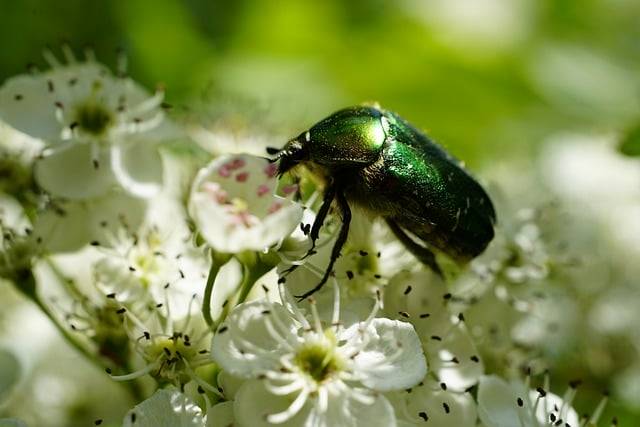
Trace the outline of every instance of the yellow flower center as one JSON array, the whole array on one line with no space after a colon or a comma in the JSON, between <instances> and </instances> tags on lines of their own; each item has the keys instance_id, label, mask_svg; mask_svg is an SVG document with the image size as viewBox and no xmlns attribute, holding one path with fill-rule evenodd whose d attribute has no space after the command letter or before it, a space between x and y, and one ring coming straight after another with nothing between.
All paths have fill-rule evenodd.
<instances>
[{"instance_id":1,"label":"yellow flower center","mask_svg":"<svg viewBox=\"0 0 640 427\"><path fill-rule=\"evenodd\" d=\"M90 100L76 107L75 114L75 121L79 129L83 132L96 136L103 135L110 125L113 123L114 119L112 112L103 105L93 100Z\"/></svg>"},{"instance_id":2,"label":"yellow flower center","mask_svg":"<svg viewBox=\"0 0 640 427\"><path fill-rule=\"evenodd\" d=\"M316 342L308 343L301 347L294 358L294 362L302 371L306 373L317 382L320 383L328 379L336 372L340 371L343 366L343 362L339 355L335 352L335 337L332 330L326 330L325 335L326 339Z\"/></svg>"}]
</instances>

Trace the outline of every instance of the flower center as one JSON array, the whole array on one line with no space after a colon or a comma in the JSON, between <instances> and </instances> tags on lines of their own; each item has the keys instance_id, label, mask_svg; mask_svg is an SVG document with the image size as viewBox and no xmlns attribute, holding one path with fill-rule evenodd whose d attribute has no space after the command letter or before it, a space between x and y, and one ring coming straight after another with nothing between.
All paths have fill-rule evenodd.
<instances>
[{"instance_id":1,"label":"flower center","mask_svg":"<svg viewBox=\"0 0 640 427\"><path fill-rule=\"evenodd\" d=\"M158 370L152 373L154 375L160 378L170 381L180 381L184 379L182 377L187 366L185 360L188 362L196 356L196 352L192 346L188 336L182 333L176 332L173 336L152 338L148 346L144 351L144 357L149 361L156 360L159 366Z\"/></svg>"},{"instance_id":2,"label":"flower center","mask_svg":"<svg viewBox=\"0 0 640 427\"><path fill-rule=\"evenodd\" d=\"M330 343L323 343L312 343L304 345L298 352L294 358L294 362L302 371L306 373L318 383L322 382L328 379L332 374L341 370L343 363L334 350L334 346Z\"/></svg>"},{"instance_id":3,"label":"flower center","mask_svg":"<svg viewBox=\"0 0 640 427\"><path fill-rule=\"evenodd\" d=\"M110 110L100 103L91 100L80 105L76 108L75 121L79 129L84 132L95 136L99 136L105 133L106 129L113 123L114 119Z\"/></svg>"}]
</instances>

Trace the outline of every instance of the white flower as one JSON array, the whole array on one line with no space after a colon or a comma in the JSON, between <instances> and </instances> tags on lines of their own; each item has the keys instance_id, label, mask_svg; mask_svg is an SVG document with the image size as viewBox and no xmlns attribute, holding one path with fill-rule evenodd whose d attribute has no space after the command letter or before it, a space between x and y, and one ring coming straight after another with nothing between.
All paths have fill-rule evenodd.
<instances>
[{"instance_id":1,"label":"white flower","mask_svg":"<svg viewBox=\"0 0 640 427\"><path fill-rule=\"evenodd\" d=\"M68 65L63 65L48 51L45 57L53 68L41 74L30 74L12 77L0 89L0 118L13 127L33 137L41 139L46 143L42 159L36 162L36 179L41 186L54 195L68 198L83 199L99 195L118 184L133 194L148 197L159 190L159 158L151 142L177 137L178 133L166 120L161 107L164 95L162 90L151 96L142 88L123 74L116 77L90 56L86 62L78 63L69 48L64 50ZM135 175L143 170L144 176Z\"/></svg>"},{"instance_id":2,"label":"white flower","mask_svg":"<svg viewBox=\"0 0 640 427\"><path fill-rule=\"evenodd\" d=\"M457 296L453 295L441 278L424 268L414 272L401 272L392 277L384 292L384 311L387 316L412 323L422 343L424 351L433 374L451 390L463 391L477 383L484 370L483 362L465 325L464 316L460 311L467 306L458 300Z\"/></svg>"},{"instance_id":3,"label":"white flower","mask_svg":"<svg viewBox=\"0 0 640 427\"><path fill-rule=\"evenodd\" d=\"M205 427L206 417L202 414L202 410L192 401L186 396L175 389L170 388L156 391L151 397L136 406L126 414L123 420L123 427Z\"/></svg>"},{"instance_id":4,"label":"white flower","mask_svg":"<svg viewBox=\"0 0 640 427\"><path fill-rule=\"evenodd\" d=\"M531 427L539 427L551 425L565 425L573 427L583 425L596 425L606 403L606 396L602 400L586 424L581 424L578 415L571 405L576 393L576 383L570 386L562 398L548 391L548 386L539 387L535 390L529 389L528 385L520 381L513 381L509 383L499 377L493 376L484 376L480 379L477 398L479 418L488 427L510 427L514 426Z\"/></svg>"},{"instance_id":5,"label":"white flower","mask_svg":"<svg viewBox=\"0 0 640 427\"><path fill-rule=\"evenodd\" d=\"M193 184L189 205L189 211L204 239L216 251L228 253L238 253L245 250L262 251L277 243L294 230L302 217L302 207L287 199L274 195L277 182L277 165L261 158L248 155L225 155L216 159L198 173Z\"/></svg>"},{"instance_id":6,"label":"white flower","mask_svg":"<svg viewBox=\"0 0 640 427\"><path fill-rule=\"evenodd\" d=\"M199 317L195 318L189 314L183 321L173 322L171 314L171 307L164 304L159 305L135 312L124 307L114 311L123 318L122 327L127 333L129 342L133 343L136 351L142 359L145 364L135 372L119 375L111 375L112 379L119 381L128 381L148 374L164 383L170 383L179 387L193 381L206 390L221 396L219 391L197 375L196 369L212 363L209 354L210 331ZM192 311L187 309L187 314ZM107 371L112 374L111 370Z\"/></svg>"},{"instance_id":7,"label":"white flower","mask_svg":"<svg viewBox=\"0 0 640 427\"><path fill-rule=\"evenodd\" d=\"M97 285L107 295L112 293L117 301L128 304L139 302L170 303L174 320L187 316L186 310L191 306L190 301L195 294L201 300L207 277L210 261L205 250L198 248L192 243L191 234L188 228L186 214L183 207L170 197L159 196L151 200L145 222L135 231L123 225L115 235L102 241L93 242L103 255L94 265L94 273Z\"/></svg>"},{"instance_id":8,"label":"white flower","mask_svg":"<svg viewBox=\"0 0 640 427\"><path fill-rule=\"evenodd\" d=\"M475 403L471 394L466 392L455 392L447 389L444 383L438 384L434 379L426 379L417 386L405 391L386 394L394 407L399 426L405 427L425 424L431 426L441 426L472 427L476 426L477 412Z\"/></svg>"},{"instance_id":9,"label":"white flower","mask_svg":"<svg viewBox=\"0 0 640 427\"><path fill-rule=\"evenodd\" d=\"M246 382L235 395L235 415L240 425L278 424L288 422L299 425L294 419L305 425L325 426L353 424L394 426L395 420L390 403L378 392L405 389L418 383L426 374L426 364L418 338L410 324L382 318L374 318L376 308L367 320L345 327L339 321L339 295L336 290L336 303L330 321L322 323L314 304L311 304L312 319L308 320L294 305L285 306L265 301L254 301L237 306L217 332L212 342L212 356L221 367L236 376L258 380Z\"/></svg>"}]
</instances>

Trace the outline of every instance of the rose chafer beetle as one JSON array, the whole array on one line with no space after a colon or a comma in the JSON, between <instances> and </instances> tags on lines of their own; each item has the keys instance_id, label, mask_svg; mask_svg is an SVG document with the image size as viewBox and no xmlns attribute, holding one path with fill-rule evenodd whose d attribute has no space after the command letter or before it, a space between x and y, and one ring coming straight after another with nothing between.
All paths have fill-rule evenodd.
<instances>
[{"instance_id":1,"label":"rose chafer beetle","mask_svg":"<svg viewBox=\"0 0 640 427\"><path fill-rule=\"evenodd\" d=\"M342 224L326 270L319 283L299 298L304 299L318 290L326 283L348 237L352 206L358 207L373 216L383 218L393 233L417 259L442 277L442 272L431 249L435 248L460 264L466 263L481 253L493 238L496 216L491 200L477 181L446 151L395 113L371 106L354 106L335 112L289 142L281 150L267 149L277 162L280 176L302 165L324 184L324 198L310 231L312 246L306 256L313 254L316 241L331 206L335 201L342 217Z\"/></svg>"}]
</instances>

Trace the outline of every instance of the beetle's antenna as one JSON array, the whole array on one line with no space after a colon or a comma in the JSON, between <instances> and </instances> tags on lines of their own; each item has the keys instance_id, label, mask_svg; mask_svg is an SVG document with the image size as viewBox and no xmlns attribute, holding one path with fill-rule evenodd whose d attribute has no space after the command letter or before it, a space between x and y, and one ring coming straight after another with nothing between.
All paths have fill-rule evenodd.
<instances>
[{"instance_id":1,"label":"beetle's antenna","mask_svg":"<svg viewBox=\"0 0 640 427\"><path fill-rule=\"evenodd\" d=\"M282 150L277 148L268 146L266 149L267 154L272 155L278 154L278 153Z\"/></svg>"},{"instance_id":2,"label":"beetle's antenna","mask_svg":"<svg viewBox=\"0 0 640 427\"><path fill-rule=\"evenodd\" d=\"M270 163L273 163L278 161L284 156L288 154L289 154L289 152L285 150L278 150L277 152L268 154L275 154L275 157L270 159L268 159Z\"/></svg>"}]
</instances>

